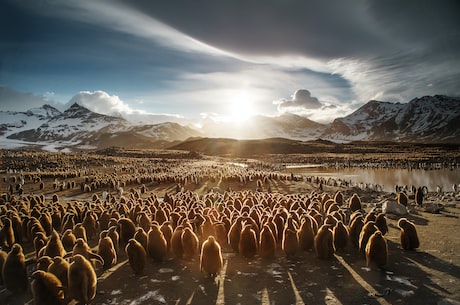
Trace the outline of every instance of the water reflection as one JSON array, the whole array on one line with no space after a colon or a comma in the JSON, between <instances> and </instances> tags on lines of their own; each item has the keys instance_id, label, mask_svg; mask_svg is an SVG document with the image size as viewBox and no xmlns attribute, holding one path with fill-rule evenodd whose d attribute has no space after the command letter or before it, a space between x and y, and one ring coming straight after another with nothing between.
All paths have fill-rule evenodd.
<instances>
[{"instance_id":1,"label":"water reflection","mask_svg":"<svg viewBox=\"0 0 460 305\"><path fill-rule=\"evenodd\" d=\"M309 167L301 166L303 167L294 167L288 168L284 171L286 172L308 176L316 176L338 178L350 181L354 183L366 183L379 184L383 186L384 191L390 192L394 192L394 188L396 184L409 186L413 185L420 186L424 185L428 187L429 191L436 191L437 186L442 187L444 191L452 191L452 184L460 184L460 169L440 169L434 170L412 169L395 169L373 168L359 169L361 168L341 168L337 169L333 168Z\"/></svg>"}]
</instances>

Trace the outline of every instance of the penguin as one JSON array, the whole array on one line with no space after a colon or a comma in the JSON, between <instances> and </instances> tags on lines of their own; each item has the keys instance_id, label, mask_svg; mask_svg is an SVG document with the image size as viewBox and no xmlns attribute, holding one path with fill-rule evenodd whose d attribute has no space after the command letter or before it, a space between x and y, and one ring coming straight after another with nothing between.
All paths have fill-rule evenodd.
<instances>
[{"instance_id":1,"label":"penguin","mask_svg":"<svg viewBox=\"0 0 460 305\"><path fill-rule=\"evenodd\" d=\"M64 257L66 253L66 251L64 248L59 235L55 230L53 230L48 240L48 242L45 247L43 255L45 255L51 257L59 256Z\"/></svg>"},{"instance_id":2,"label":"penguin","mask_svg":"<svg viewBox=\"0 0 460 305\"><path fill-rule=\"evenodd\" d=\"M73 248L77 238L76 237L73 233L71 229L66 229L68 230L65 230L61 238L61 242L63 246L65 251L68 252L72 251Z\"/></svg>"},{"instance_id":3,"label":"penguin","mask_svg":"<svg viewBox=\"0 0 460 305\"><path fill-rule=\"evenodd\" d=\"M286 227L283 233L282 246L282 250L286 256L287 257L294 257L297 252L299 246L298 235L297 230Z\"/></svg>"},{"instance_id":4,"label":"penguin","mask_svg":"<svg viewBox=\"0 0 460 305\"><path fill-rule=\"evenodd\" d=\"M129 264L130 266L133 270L135 274L141 274L144 269L146 264L147 258L147 254L144 248L138 241L133 238L129 240L129 241L125 248L126 256L127 254Z\"/></svg>"},{"instance_id":5,"label":"penguin","mask_svg":"<svg viewBox=\"0 0 460 305\"><path fill-rule=\"evenodd\" d=\"M10 291L14 293L23 293L27 291L28 287L28 278L27 271L25 263L25 258L22 247L18 244L14 244L9 252L3 265L2 272L2 276L5 288Z\"/></svg>"},{"instance_id":6,"label":"penguin","mask_svg":"<svg viewBox=\"0 0 460 305\"><path fill-rule=\"evenodd\" d=\"M272 231L268 225L264 225L260 233L259 242L259 256L263 259L273 258L275 255L277 244L276 240Z\"/></svg>"},{"instance_id":7,"label":"penguin","mask_svg":"<svg viewBox=\"0 0 460 305\"><path fill-rule=\"evenodd\" d=\"M2 271L4 263L5 262L7 257L7 253L4 251L0 249L0 285L3 285L3 280Z\"/></svg>"},{"instance_id":8,"label":"penguin","mask_svg":"<svg viewBox=\"0 0 460 305\"><path fill-rule=\"evenodd\" d=\"M114 247L112 240L110 237L106 236L107 237L100 238L98 245L98 254L103 260L104 261L103 268L105 270L109 269L117 263L117 254Z\"/></svg>"},{"instance_id":9,"label":"penguin","mask_svg":"<svg viewBox=\"0 0 460 305\"><path fill-rule=\"evenodd\" d=\"M315 253L318 259L328 259L332 258L334 253L333 234L330 228L330 226L326 225L322 225L318 230L318 231L315 237L314 242Z\"/></svg>"},{"instance_id":10,"label":"penguin","mask_svg":"<svg viewBox=\"0 0 460 305\"><path fill-rule=\"evenodd\" d=\"M85 259L89 260L89 261L94 259L95 260L99 262L102 266L104 265L104 261L102 257L101 256L97 254L92 252L90 247L88 245L82 238L78 238L71 253L65 254L64 258L72 257L71 256L75 257L75 255L81 255L86 258Z\"/></svg>"},{"instance_id":11,"label":"penguin","mask_svg":"<svg viewBox=\"0 0 460 305\"><path fill-rule=\"evenodd\" d=\"M407 206L409 202L409 199L407 195L403 192L398 192L397 199L398 203L401 204L405 206Z\"/></svg>"},{"instance_id":12,"label":"penguin","mask_svg":"<svg viewBox=\"0 0 460 305\"><path fill-rule=\"evenodd\" d=\"M31 281L31 287L34 303L36 305L60 305L64 303L64 294L63 287L61 281L53 274L42 270L38 270L31 274L32 283Z\"/></svg>"},{"instance_id":13,"label":"penguin","mask_svg":"<svg viewBox=\"0 0 460 305\"><path fill-rule=\"evenodd\" d=\"M246 258L251 259L257 254L258 250L258 241L254 229L252 229L252 225L245 225L241 231L241 232L238 245L238 250L241 255Z\"/></svg>"},{"instance_id":14,"label":"penguin","mask_svg":"<svg viewBox=\"0 0 460 305\"><path fill-rule=\"evenodd\" d=\"M3 222L3 226L0 230L0 245L3 244L5 245L5 249L7 250L11 249L11 248L15 242L15 237L13 229L11 220L10 219L6 217L2 217L1 222L2 224Z\"/></svg>"},{"instance_id":15,"label":"penguin","mask_svg":"<svg viewBox=\"0 0 460 305\"><path fill-rule=\"evenodd\" d=\"M371 235L377 231L378 229L374 221L370 221L366 223L365 223L363 227L359 236L359 249L361 253L365 254L365 251L367 243Z\"/></svg>"},{"instance_id":16,"label":"penguin","mask_svg":"<svg viewBox=\"0 0 460 305\"><path fill-rule=\"evenodd\" d=\"M205 272L212 277L213 277L220 273L223 265L223 259L221 249L221 247L214 237L215 236L209 236L205 242L204 240L202 247L200 257L200 271Z\"/></svg>"},{"instance_id":17,"label":"penguin","mask_svg":"<svg viewBox=\"0 0 460 305\"><path fill-rule=\"evenodd\" d=\"M68 287L68 273L70 265L68 261L63 258L59 256L53 257L53 261L49 266L47 271L55 275L61 282L64 287Z\"/></svg>"},{"instance_id":18,"label":"penguin","mask_svg":"<svg viewBox=\"0 0 460 305\"><path fill-rule=\"evenodd\" d=\"M342 250L347 246L349 237L349 233L348 230L341 220L339 220L333 228L332 233L333 231L333 240L335 251Z\"/></svg>"},{"instance_id":19,"label":"penguin","mask_svg":"<svg viewBox=\"0 0 460 305\"><path fill-rule=\"evenodd\" d=\"M108 228L107 236L111 238L114 245L114 247L117 253L119 253L119 233L117 232L117 228L116 226L112 226Z\"/></svg>"},{"instance_id":20,"label":"penguin","mask_svg":"<svg viewBox=\"0 0 460 305\"><path fill-rule=\"evenodd\" d=\"M167 254L167 242L163 234L160 229L160 228L157 224L153 224L148 234L148 248L147 253L149 257L156 261L163 261Z\"/></svg>"},{"instance_id":21,"label":"penguin","mask_svg":"<svg viewBox=\"0 0 460 305\"><path fill-rule=\"evenodd\" d=\"M375 222L377 227L382 234L383 235L385 235L388 231L388 227L385 215L384 213L379 213L376 218Z\"/></svg>"},{"instance_id":22,"label":"penguin","mask_svg":"<svg viewBox=\"0 0 460 305\"><path fill-rule=\"evenodd\" d=\"M188 258L192 258L196 256L198 254L199 248L199 240L196 234L188 227L184 228L181 236L181 240L183 252L183 255Z\"/></svg>"},{"instance_id":23,"label":"penguin","mask_svg":"<svg viewBox=\"0 0 460 305\"><path fill-rule=\"evenodd\" d=\"M362 229L364 225L363 217L362 214L356 214L357 216L353 218L352 219L349 229L349 238L352 244L357 248L359 248L359 237ZM355 215L354 213L352 216Z\"/></svg>"},{"instance_id":24,"label":"penguin","mask_svg":"<svg viewBox=\"0 0 460 305\"><path fill-rule=\"evenodd\" d=\"M40 270L47 271L50 264L53 262L51 257L45 255L41 257L37 260L36 266L36 270Z\"/></svg>"},{"instance_id":25,"label":"penguin","mask_svg":"<svg viewBox=\"0 0 460 305\"><path fill-rule=\"evenodd\" d=\"M118 226L120 230L119 239L120 245L124 245L128 243L129 239L133 238L136 231L136 227L134 223L131 219L127 218L120 218L118 221Z\"/></svg>"},{"instance_id":26,"label":"penguin","mask_svg":"<svg viewBox=\"0 0 460 305\"><path fill-rule=\"evenodd\" d=\"M80 223L78 223L74 226L73 231L73 232L76 238L82 238L86 243L87 241L87 236L85 227Z\"/></svg>"},{"instance_id":27,"label":"penguin","mask_svg":"<svg viewBox=\"0 0 460 305\"><path fill-rule=\"evenodd\" d=\"M373 264L380 268L387 264L388 258L388 247L386 239L383 237L382 233L378 230L372 234L367 243L365 251L366 255L366 262L368 268Z\"/></svg>"},{"instance_id":28,"label":"penguin","mask_svg":"<svg viewBox=\"0 0 460 305\"><path fill-rule=\"evenodd\" d=\"M361 199L355 192L349 200L349 206L350 210L352 213L356 211L358 211L362 209L361 203Z\"/></svg>"},{"instance_id":29,"label":"penguin","mask_svg":"<svg viewBox=\"0 0 460 305\"><path fill-rule=\"evenodd\" d=\"M398 222L398 226L400 229L400 243L403 249L406 250L414 250L420 246L420 243L415 225L415 224L411 222L405 218L401 218Z\"/></svg>"},{"instance_id":30,"label":"penguin","mask_svg":"<svg viewBox=\"0 0 460 305\"><path fill-rule=\"evenodd\" d=\"M42 250L46 245L48 241L48 239L46 235L42 232L37 232L34 237L33 241L35 252L36 259L40 257L40 251L43 252Z\"/></svg>"},{"instance_id":31,"label":"penguin","mask_svg":"<svg viewBox=\"0 0 460 305\"><path fill-rule=\"evenodd\" d=\"M228 242L230 245L234 252L238 253L239 249L239 242L242 229L242 217L238 217L231 227L230 228L228 235Z\"/></svg>"},{"instance_id":32,"label":"penguin","mask_svg":"<svg viewBox=\"0 0 460 305\"><path fill-rule=\"evenodd\" d=\"M90 262L82 255L77 254L73 256L73 261L70 265L68 273L68 285L69 298L75 300L81 304L90 304L95 297L97 288L97 277L95 272Z\"/></svg>"},{"instance_id":33,"label":"penguin","mask_svg":"<svg viewBox=\"0 0 460 305\"><path fill-rule=\"evenodd\" d=\"M133 238L137 240L144 248L147 252L148 246L148 236L147 234L142 227L138 227L135 234Z\"/></svg>"},{"instance_id":34,"label":"penguin","mask_svg":"<svg viewBox=\"0 0 460 305\"><path fill-rule=\"evenodd\" d=\"M306 251L314 248L314 240L315 234L312 223L312 217L311 217L307 215L307 216L302 219L302 222L299 231L299 247L301 251Z\"/></svg>"},{"instance_id":35,"label":"penguin","mask_svg":"<svg viewBox=\"0 0 460 305\"><path fill-rule=\"evenodd\" d=\"M173 233L173 229L169 221L165 221L160 227L160 229L167 242L167 251L170 252L171 246L170 244L172 235Z\"/></svg>"},{"instance_id":36,"label":"penguin","mask_svg":"<svg viewBox=\"0 0 460 305\"><path fill-rule=\"evenodd\" d=\"M175 258L180 259L182 258L183 254L182 241L181 236L182 238L183 227L182 225L178 225L175 229L171 238L170 244L171 248L171 252Z\"/></svg>"}]
</instances>

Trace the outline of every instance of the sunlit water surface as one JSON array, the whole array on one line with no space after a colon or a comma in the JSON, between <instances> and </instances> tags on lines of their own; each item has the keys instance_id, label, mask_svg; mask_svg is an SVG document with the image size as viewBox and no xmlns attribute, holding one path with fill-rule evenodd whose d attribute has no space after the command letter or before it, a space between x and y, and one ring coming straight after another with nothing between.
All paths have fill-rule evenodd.
<instances>
[{"instance_id":1,"label":"sunlit water surface","mask_svg":"<svg viewBox=\"0 0 460 305\"><path fill-rule=\"evenodd\" d=\"M328 178L330 177L338 179L338 178L356 183L367 183L378 184L383 186L384 191L391 192L395 191L395 185L422 186L427 186L429 191L436 191L438 186L442 187L444 191L452 191L452 184L460 184L460 169L438 169L434 170L412 169L394 169L368 168L364 169L356 168L338 168L340 169L316 167L303 166L299 167L286 168L285 172L291 172L295 174L300 174L306 176L318 176Z\"/></svg>"}]
</instances>

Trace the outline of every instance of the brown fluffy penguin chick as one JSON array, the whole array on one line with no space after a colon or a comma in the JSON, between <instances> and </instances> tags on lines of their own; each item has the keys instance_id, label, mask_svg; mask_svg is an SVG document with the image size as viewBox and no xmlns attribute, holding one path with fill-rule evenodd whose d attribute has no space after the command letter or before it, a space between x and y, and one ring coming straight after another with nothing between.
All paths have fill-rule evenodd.
<instances>
[{"instance_id":1,"label":"brown fluffy penguin chick","mask_svg":"<svg viewBox=\"0 0 460 305\"><path fill-rule=\"evenodd\" d=\"M117 231L117 227L116 226L112 226L108 228L107 236L111 238L115 248L116 252L119 253L119 235Z\"/></svg>"},{"instance_id":2,"label":"brown fluffy penguin chick","mask_svg":"<svg viewBox=\"0 0 460 305\"><path fill-rule=\"evenodd\" d=\"M345 226L342 221L338 221L334 227L333 230L333 237L334 247L336 251L344 249L347 245L348 244L349 234L348 230Z\"/></svg>"},{"instance_id":3,"label":"brown fluffy penguin chick","mask_svg":"<svg viewBox=\"0 0 460 305\"><path fill-rule=\"evenodd\" d=\"M28 281L27 270L25 264L25 259L22 248L19 244L14 244L9 252L3 265L2 276L4 283L5 288L10 291L14 293L21 293L27 291L28 285Z\"/></svg>"},{"instance_id":4,"label":"brown fluffy penguin chick","mask_svg":"<svg viewBox=\"0 0 460 305\"><path fill-rule=\"evenodd\" d=\"M73 231L73 232L76 238L82 238L86 243L87 241L87 236L85 227L80 223L78 223L74 226Z\"/></svg>"},{"instance_id":5,"label":"brown fluffy penguin chick","mask_svg":"<svg viewBox=\"0 0 460 305\"><path fill-rule=\"evenodd\" d=\"M383 236L384 235L388 232L388 227L386 219L385 214L381 213L379 213L376 218L375 223L376 221L376 225L381 232Z\"/></svg>"},{"instance_id":6,"label":"brown fluffy penguin chick","mask_svg":"<svg viewBox=\"0 0 460 305\"><path fill-rule=\"evenodd\" d=\"M131 219L127 218L120 218L118 221L118 226L120 230L119 239L120 245L124 245L127 244L130 239L133 238L136 231L136 227L134 223Z\"/></svg>"},{"instance_id":7,"label":"brown fluffy penguin chick","mask_svg":"<svg viewBox=\"0 0 460 305\"><path fill-rule=\"evenodd\" d=\"M203 243L201 251L200 260L200 271L205 272L212 277L216 276L221 271L223 264L223 260L222 255L221 248L219 244L213 236L209 236L207 240Z\"/></svg>"},{"instance_id":8,"label":"brown fluffy penguin chick","mask_svg":"<svg viewBox=\"0 0 460 305\"><path fill-rule=\"evenodd\" d=\"M305 251L312 249L313 249L314 245L314 240L315 234L312 223L313 219L309 216L306 216L302 221L301 228L300 226L299 233L299 246L300 250Z\"/></svg>"},{"instance_id":9,"label":"brown fluffy penguin chick","mask_svg":"<svg viewBox=\"0 0 460 305\"><path fill-rule=\"evenodd\" d=\"M5 245L6 249L11 249L12 246L15 242L15 238L11 220L10 219L6 217L2 217L2 219L0 219L0 223L3 223L3 225L0 229L0 243Z\"/></svg>"},{"instance_id":10,"label":"brown fluffy penguin chick","mask_svg":"<svg viewBox=\"0 0 460 305\"><path fill-rule=\"evenodd\" d=\"M400 235L400 243L404 250L414 250L420 246L420 244L416 229L415 224L411 222L405 218L401 218L398 222L398 226L401 230Z\"/></svg>"},{"instance_id":11,"label":"brown fluffy penguin chick","mask_svg":"<svg viewBox=\"0 0 460 305\"><path fill-rule=\"evenodd\" d=\"M182 258L183 254L182 242L181 238L183 230L183 228L181 225L177 227L176 228L172 235L170 244L171 246L171 252L175 258L180 259Z\"/></svg>"},{"instance_id":12,"label":"brown fluffy penguin chick","mask_svg":"<svg viewBox=\"0 0 460 305\"><path fill-rule=\"evenodd\" d=\"M147 254L144 248L138 241L133 238L132 240L131 238L125 248L126 253L128 258L129 265L130 265L135 274L140 274L144 269L146 264L147 258Z\"/></svg>"},{"instance_id":13,"label":"brown fluffy penguin chick","mask_svg":"<svg viewBox=\"0 0 460 305\"><path fill-rule=\"evenodd\" d=\"M173 229L169 221L165 221L160 227L160 229L167 242L167 251L169 252L171 248L170 241L171 243L171 238L173 233Z\"/></svg>"},{"instance_id":14,"label":"brown fluffy penguin chick","mask_svg":"<svg viewBox=\"0 0 460 305\"><path fill-rule=\"evenodd\" d=\"M47 244L48 240L47 236L42 232L37 232L34 237L33 241L36 257L37 258L41 257L40 256L40 252L44 252L42 250L45 246Z\"/></svg>"},{"instance_id":15,"label":"brown fluffy penguin chick","mask_svg":"<svg viewBox=\"0 0 460 305\"><path fill-rule=\"evenodd\" d=\"M76 237L73 233L71 229L67 229L63 234L61 238L61 242L65 250L65 251L69 252L72 251L72 250L77 238Z\"/></svg>"},{"instance_id":16,"label":"brown fluffy penguin chick","mask_svg":"<svg viewBox=\"0 0 460 305\"><path fill-rule=\"evenodd\" d=\"M227 245L228 239L227 240L228 233L224 223L222 222L216 222L214 225L215 230L216 234L215 239L216 237L217 242L223 247L225 247Z\"/></svg>"},{"instance_id":17,"label":"brown fluffy penguin chick","mask_svg":"<svg viewBox=\"0 0 460 305\"><path fill-rule=\"evenodd\" d=\"M375 225L375 221L370 221L366 223L365 224L362 229L359 238L359 249L364 255L367 243L371 235L377 231L378 229Z\"/></svg>"},{"instance_id":18,"label":"brown fluffy penguin chick","mask_svg":"<svg viewBox=\"0 0 460 305\"><path fill-rule=\"evenodd\" d=\"M117 261L117 254L114 247L113 243L110 237L107 236L100 239L98 245L98 253L102 258L104 262L103 267L104 270L108 269L115 265Z\"/></svg>"},{"instance_id":19,"label":"brown fluffy penguin chick","mask_svg":"<svg viewBox=\"0 0 460 305\"><path fill-rule=\"evenodd\" d=\"M378 230L374 233L373 233L369 239L365 249L366 255L366 261L367 267L372 267L370 266L375 265L380 268L387 264L388 258L388 247L386 239L383 236L381 232Z\"/></svg>"},{"instance_id":20,"label":"brown fluffy penguin chick","mask_svg":"<svg viewBox=\"0 0 460 305\"><path fill-rule=\"evenodd\" d=\"M143 228L139 227L138 229L137 227L136 233L135 233L133 238L137 240L144 248L147 252L148 244L148 236L146 232L145 232Z\"/></svg>"},{"instance_id":21,"label":"brown fluffy penguin chick","mask_svg":"<svg viewBox=\"0 0 460 305\"><path fill-rule=\"evenodd\" d=\"M84 256L78 254L73 257L73 261L70 265L68 273L68 289L70 300L75 299L78 303L83 304L90 304L94 298L96 294L97 284L97 277L95 272L91 264Z\"/></svg>"},{"instance_id":22,"label":"brown fluffy penguin chick","mask_svg":"<svg viewBox=\"0 0 460 305\"><path fill-rule=\"evenodd\" d=\"M43 255L48 256L52 258L56 256L59 256L64 257L66 253L66 251L64 248L59 235L54 229L51 233L50 237L44 251Z\"/></svg>"},{"instance_id":23,"label":"brown fluffy penguin chick","mask_svg":"<svg viewBox=\"0 0 460 305\"><path fill-rule=\"evenodd\" d=\"M234 252L238 253L239 249L239 242L242 229L242 219L240 216L232 225L228 233L228 242Z\"/></svg>"},{"instance_id":24,"label":"brown fluffy penguin chick","mask_svg":"<svg viewBox=\"0 0 460 305\"><path fill-rule=\"evenodd\" d=\"M63 304L64 300L64 296L63 287L61 282L54 274L41 270L36 270L31 276L32 280L31 284L31 288L34 302L35 305L59 305Z\"/></svg>"},{"instance_id":25,"label":"brown fluffy penguin chick","mask_svg":"<svg viewBox=\"0 0 460 305\"><path fill-rule=\"evenodd\" d=\"M275 256L275 255L277 244L276 240L272 231L268 225L264 225L262 228L259 239L259 256L264 259L271 258Z\"/></svg>"},{"instance_id":26,"label":"brown fluffy penguin chick","mask_svg":"<svg viewBox=\"0 0 460 305\"><path fill-rule=\"evenodd\" d=\"M49 266L52 262L52 258L48 256L41 256L37 261L36 266L36 270L40 270L47 271Z\"/></svg>"},{"instance_id":27,"label":"brown fluffy penguin chick","mask_svg":"<svg viewBox=\"0 0 460 305\"><path fill-rule=\"evenodd\" d=\"M159 261L159 262L163 261L167 253L167 242L165 238L158 225L154 224L155 225L152 225L150 230L148 234L148 248L147 252L149 257L153 259L155 261Z\"/></svg>"},{"instance_id":28,"label":"brown fluffy penguin chick","mask_svg":"<svg viewBox=\"0 0 460 305\"><path fill-rule=\"evenodd\" d=\"M350 225L349 232L349 236L350 240L355 247L359 249L359 237L361 232L364 225L363 216L361 215L357 215L352 221Z\"/></svg>"},{"instance_id":29,"label":"brown fluffy penguin chick","mask_svg":"<svg viewBox=\"0 0 460 305\"><path fill-rule=\"evenodd\" d=\"M351 212L355 212L356 211L361 210L361 200L359 196L355 193L350 197L349 202L349 207Z\"/></svg>"},{"instance_id":30,"label":"brown fluffy penguin chick","mask_svg":"<svg viewBox=\"0 0 460 305\"><path fill-rule=\"evenodd\" d=\"M333 238L333 234L328 225L322 225L319 229L315 237L314 241L314 245L316 256L320 259L329 259L333 257L334 251Z\"/></svg>"},{"instance_id":31,"label":"brown fluffy penguin chick","mask_svg":"<svg viewBox=\"0 0 460 305\"><path fill-rule=\"evenodd\" d=\"M239 253L244 257L250 259L254 258L258 251L258 243L255 231L253 230L251 225L245 225L241 231L238 247Z\"/></svg>"},{"instance_id":32,"label":"brown fluffy penguin chick","mask_svg":"<svg viewBox=\"0 0 460 305\"><path fill-rule=\"evenodd\" d=\"M68 261L61 257L58 256L53 258L53 263L49 266L47 271L54 274L61 282L64 287L68 287L68 273L70 265Z\"/></svg>"},{"instance_id":33,"label":"brown fluffy penguin chick","mask_svg":"<svg viewBox=\"0 0 460 305\"><path fill-rule=\"evenodd\" d=\"M104 262L101 256L97 254L92 252L91 248L88 245L82 238L78 238L71 253L68 253L65 257L65 258L79 254L83 256L88 260L92 260L93 259L97 261L102 265L104 265Z\"/></svg>"},{"instance_id":34,"label":"brown fluffy penguin chick","mask_svg":"<svg viewBox=\"0 0 460 305\"><path fill-rule=\"evenodd\" d=\"M1 250L0 251L0 285L3 285L2 268L3 269L4 262L5 262L7 257L7 253L5 251Z\"/></svg>"},{"instance_id":35,"label":"brown fluffy penguin chick","mask_svg":"<svg viewBox=\"0 0 460 305\"><path fill-rule=\"evenodd\" d=\"M196 234L188 227L187 227L183 229L183 230L181 238L182 247L184 256L190 258L197 256L199 249L199 240Z\"/></svg>"},{"instance_id":36,"label":"brown fluffy penguin chick","mask_svg":"<svg viewBox=\"0 0 460 305\"><path fill-rule=\"evenodd\" d=\"M291 257L295 256L299 248L298 233L297 231L289 228L286 228L283 232L282 246L282 250L287 257Z\"/></svg>"}]
</instances>

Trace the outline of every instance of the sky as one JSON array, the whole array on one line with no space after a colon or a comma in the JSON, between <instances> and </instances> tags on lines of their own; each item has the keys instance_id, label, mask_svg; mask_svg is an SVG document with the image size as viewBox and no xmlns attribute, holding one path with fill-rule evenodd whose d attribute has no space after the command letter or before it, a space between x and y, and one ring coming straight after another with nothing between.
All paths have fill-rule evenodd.
<instances>
[{"instance_id":1,"label":"sky","mask_svg":"<svg viewBox=\"0 0 460 305\"><path fill-rule=\"evenodd\" d=\"M62 109L75 102L99 113L137 117L148 115L166 120L181 119L245 120L256 114L277 115L288 112L326 123L349 114L370 100L407 102L416 97L438 94L460 97L460 1L340 0L238 0L226 1L204 0L182 1L118 0L83 1L79 0L43 0L39 1L3 0L0 4L0 110L22 111L48 103Z\"/></svg>"}]
</instances>

